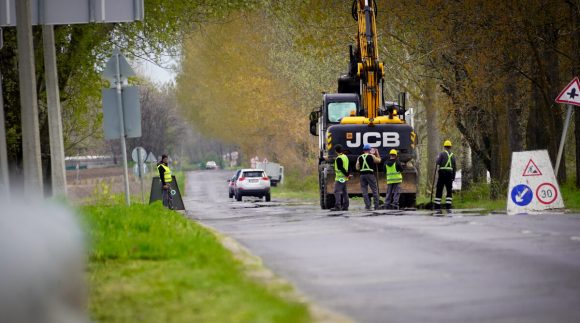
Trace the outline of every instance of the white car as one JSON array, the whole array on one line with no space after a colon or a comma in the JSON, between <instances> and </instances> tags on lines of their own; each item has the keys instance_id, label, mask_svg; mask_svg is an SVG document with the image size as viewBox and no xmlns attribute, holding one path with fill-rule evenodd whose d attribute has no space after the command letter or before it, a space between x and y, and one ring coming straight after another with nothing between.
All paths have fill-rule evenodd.
<instances>
[{"instance_id":1,"label":"white car","mask_svg":"<svg viewBox=\"0 0 580 323\"><path fill-rule=\"evenodd\" d=\"M236 180L235 185L235 197L237 201L241 201L243 196L252 196L262 198L263 196L268 203L271 199L270 190L270 180L263 170L259 169L242 169L239 174Z\"/></svg>"},{"instance_id":2,"label":"white car","mask_svg":"<svg viewBox=\"0 0 580 323\"><path fill-rule=\"evenodd\" d=\"M218 169L218 166L216 162L214 161L208 161L205 166L206 169Z\"/></svg>"}]
</instances>

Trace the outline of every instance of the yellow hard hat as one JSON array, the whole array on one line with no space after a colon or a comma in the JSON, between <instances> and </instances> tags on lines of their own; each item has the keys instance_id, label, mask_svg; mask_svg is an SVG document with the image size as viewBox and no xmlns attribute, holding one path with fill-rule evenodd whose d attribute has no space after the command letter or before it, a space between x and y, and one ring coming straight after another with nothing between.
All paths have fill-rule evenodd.
<instances>
[{"instance_id":1,"label":"yellow hard hat","mask_svg":"<svg viewBox=\"0 0 580 323\"><path fill-rule=\"evenodd\" d=\"M452 147L452 144L450 140L446 140L443 145L445 147Z\"/></svg>"},{"instance_id":2,"label":"yellow hard hat","mask_svg":"<svg viewBox=\"0 0 580 323\"><path fill-rule=\"evenodd\" d=\"M389 154L392 155L398 155L397 150L393 149L391 150L390 150Z\"/></svg>"}]
</instances>

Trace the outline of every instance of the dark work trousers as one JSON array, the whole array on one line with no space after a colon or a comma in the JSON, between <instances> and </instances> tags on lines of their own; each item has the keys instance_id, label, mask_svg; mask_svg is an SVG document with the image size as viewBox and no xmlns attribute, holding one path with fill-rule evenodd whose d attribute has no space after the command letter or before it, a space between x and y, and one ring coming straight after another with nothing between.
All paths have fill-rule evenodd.
<instances>
[{"instance_id":1,"label":"dark work trousers","mask_svg":"<svg viewBox=\"0 0 580 323\"><path fill-rule=\"evenodd\" d=\"M347 183L340 183L339 181L335 181L334 191L335 201L335 207L339 209L346 210L349 208L349 199L347 191Z\"/></svg>"},{"instance_id":2,"label":"dark work trousers","mask_svg":"<svg viewBox=\"0 0 580 323\"><path fill-rule=\"evenodd\" d=\"M171 187L170 187L167 189L163 188L163 184L162 186L162 200L163 206L167 207L171 209L172 207L172 198L173 198L171 194Z\"/></svg>"},{"instance_id":3,"label":"dark work trousers","mask_svg":"<svg viewBox=\"0 0 580 323\"><path fill-rule=\"evenodd\" d=\"M373 195L375 209L379 209L379 197L377 187L376 176L372 173L361 173L360 178L361 191L364 199L365 206L368 210L371 206L371 202L368 191L369 186Z\"/></svg>"},{"instance_id":4,"label":"dark work trousers","mask_svg":"<svg viewBox=\"0 0 580 323\"><path fill-rule=\"evenodd\" d=\"M387 208L395 208L395 209L399 207L400 189L400 183L395 183L393 184L388 184L387 187L386 199L385 204Z\"/></svg>"},{"instance_id":5,"label":"dark work trousers","mask_svg":"<svg viewBox=\"0 0 580 323\"><path fill-rule=\"evenodd\" d=\"M446 190L446 208L451 210L452 206L452 184L454 179L452 171L444 170L439 170L438 174L438 178L436 186L436 192L434 202L435 209L441 209L441 203L443 192L443 186Z\"/></svg>"}]
</instances>

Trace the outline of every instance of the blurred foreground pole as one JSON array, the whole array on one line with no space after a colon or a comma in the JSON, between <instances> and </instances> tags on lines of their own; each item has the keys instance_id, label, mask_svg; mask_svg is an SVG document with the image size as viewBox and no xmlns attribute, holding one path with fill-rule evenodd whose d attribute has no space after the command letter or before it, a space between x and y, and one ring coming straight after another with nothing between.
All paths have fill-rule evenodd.
<instances>
[{"instance_id":1,"label":"blurred foreground pole","mask_svg":"<svg viewBox=\"0 0 580 323\"><path fill-rule=\"evenodd\" d=\"M8 168L7 147L5 125L2 85L2 78L1 67L0 69L0 196L9 196L9 177ZM0 38L0 49L2 48ZM0 36L1 38L1 31Z\"/></svg>"},{"instance_id":2,"label":"blurred foreground pole","mask_svg":"<svg viewBox=\"0 0 580 323\"><path fill-rule=\"evenodd\" d=\"M48 117L50 144L52 196L66 196L67 192L66 184L65 161L60 100L58 82L56 56L54 34L54 27L51 25L42 25L43 41L43 45L47 102Z\"/></svg>"},{"instance_id":3,"label":"blurred foreground pole","mask_svg":"<svg viewBox=\"0 0 580 323\"><path fill-rule=\"evenodd\" d=\"M26 196L31 197L35 196L42 197L43 193L40 143L36 83L31 20L31 7L30 0L16 0L17 32L17 42L19 70L19 82L22 126L22 139L24 182L24 192Z\"/></svg>"}]
</instances>

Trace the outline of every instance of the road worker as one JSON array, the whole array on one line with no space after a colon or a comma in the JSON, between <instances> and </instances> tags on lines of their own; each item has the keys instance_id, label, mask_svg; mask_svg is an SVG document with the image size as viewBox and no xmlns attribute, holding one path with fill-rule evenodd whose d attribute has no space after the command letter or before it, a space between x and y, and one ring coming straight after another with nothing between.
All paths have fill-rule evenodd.
<instances>
[{"instance_id":1,"label":"road worker","mask_svg":"<svg viewBox=\"0 0 580 323\"><path fill-rule=\"evenodd\" d=\"M348 210L349 206L349 199L347 189L347 182L352 175L349 174L349 162L348 157L344 154L343 147L339 144L334 147L337 156L334 162L335 178L334 189L335 201L335 205L330 211L344 211Z\"/></svg>"},{"instance_id":2,"label":"road worker","mask_svg":"<svg viewBox=\"0 0 580 323\"><path fill-rule=\"evenodd\" d=\"M168 156L164 154L161 160L158 164L157 167L159 174L161 182L162 194L162 201L164 206L172 209L171 181L173 181L172 176L171 170L168 166L169 161Z\"/></svg>"},{"instance_id":3,"label":"road worker","mask_svg":"<svg viewBox=\"0 0 580 323\"><path fill-rule=\"evenodd\" d=\"M385 163L387 186L387 190L385 204L385 208L399 210L400 185L403 179L402 174L402 166L398 158L398 153L396 149L391 149L389 153L389 159Z\"/></svg>"},{"instance_id":4,"label":"road worker","mask_svg":"<svg viewBox=\"0 0 580 323\"><path fill-rule=\"evenodd\" d=\"M363 147L363 154L357 157L356 168L360 173L360 183L366 211L371 209L371 201L368 193L368 189L370 186L374 201L374 208L375 210L379 208L379 198L375 173L377 167L381 162L381 158L377 150L371 148L369 144L365 144Z\"/></svg>"},{"instance_id":5,"label":"road worker","mask_svg":"<svg viewBox=\"0 0 580 323\"><path fill-rule=\"evenodd\" d=\"M436 193L434 201L434 207L437 213L441 214L441 203L444 186L446 190L446 199L445 203L447 210L451 210L452 206L452 184L455 178L456 170L456 160L454 154L451 152L452 144L450 140L446 140L443 145L445 149L439 155L436 162L436 167L438 167L438 178L436 186Z\"/></svg>"}]
</instances>

